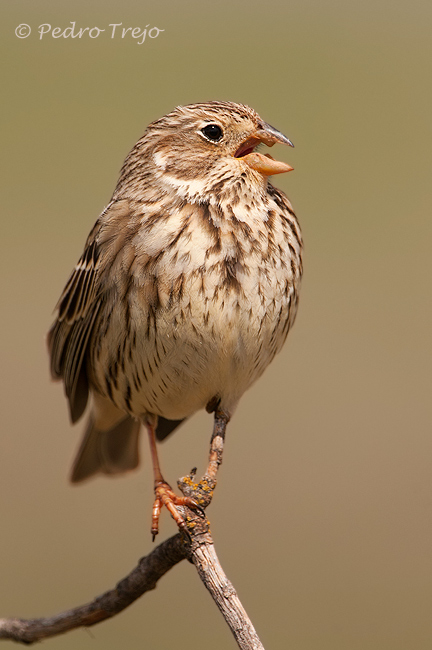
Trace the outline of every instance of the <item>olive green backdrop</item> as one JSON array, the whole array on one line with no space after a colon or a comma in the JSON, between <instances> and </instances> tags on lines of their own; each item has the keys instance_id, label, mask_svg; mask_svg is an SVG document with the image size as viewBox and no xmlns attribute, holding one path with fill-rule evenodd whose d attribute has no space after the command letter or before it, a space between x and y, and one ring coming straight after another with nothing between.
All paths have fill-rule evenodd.
<instances>
[{"instance_id":1,"label":"olive green backdrop","mask_svg":"<svg viewBox=\"0 0 432 650\"><path fill-rule=\"evenodd\" d=\"M432 456L430 390L431 107L431 3L426 0L345 2L334 0L175 2L60 2L52 0L2 2L1 33L2 97L0 275L1 293L0 616L36 617L81 604L114 585L152 546L148 529L153 489L145 440L141 470L117 481L101 478L74 488L66 480L83 426L70 427L62 387L50 382L44 339L55 304L94 221L111 196L122 161L148 123L179 104L219 98L247 103L294 141L296 149L278 148L278 156L295 167L295 172L273 180L289 194L301 222L305 240L305 274L297 321L284 351L242 401L230 427L218 489L209 513L219 556L267 648L306 650L429 650L432 643ZM47 649L235 648L234 640L191 566L183 563L162 579L156 589L111 621L43 643ZM199 413L160 449L166 477L173 482L195 465L204 470L212 418ZM37 27L45 22L65 30L73 20L79 27L159 27L161 35L142 44L107 32L94 39L39 38ZM174 523L163 513L161 540L175 532ZM24 22L33 28L29 38L17 39L13 30Z\"/></svg>"}]
</instances>

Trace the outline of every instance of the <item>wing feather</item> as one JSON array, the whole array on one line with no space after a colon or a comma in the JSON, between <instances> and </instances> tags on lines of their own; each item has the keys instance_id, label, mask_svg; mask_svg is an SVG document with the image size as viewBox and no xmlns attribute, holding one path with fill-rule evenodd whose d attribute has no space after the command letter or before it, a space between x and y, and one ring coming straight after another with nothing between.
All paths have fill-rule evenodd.
<instances>
[{"instance_id":1,"label":"wing feather","mask_svg":"<svg viewBox=\"0 0 432 650\"><path fill-rule=\"evenodd\" d=\"M102 276L106 278L110 276L110 272L118 254L122 251L127 236L131 205L127 199L111 202L99 218L88 237L84 251L68 281L57 305L57 318L48 335L48 346L51 359L51 374L54 380L63 380L66 394L68 399L72 422L76 422L81 416L87 404L89 389L89 381L87 375L87 359L90 340L104 303L105 291L109 291L109 286L104 287L107 283L101 281Z\"/></svg>"},{"instance_id":2,"label":"wing feather","mask_svg":"<svg viewBox=\"0 0 432 650\"><path fill-rule=\"evenodd\" d=\"M69 403L70 413L72 422L76 422L81 416L87 403L89 389L86 369L85 359L89 342L94 325L100 309L102 297L100 293L98 280L100 268L100 252L96 238L100 225L100 218L89 236L83 253L68 281L57 305L58 315L48 335L48 346L51 359L51 374L54 380L63 379L65 390Z\"/></svg>"}]
</instances>

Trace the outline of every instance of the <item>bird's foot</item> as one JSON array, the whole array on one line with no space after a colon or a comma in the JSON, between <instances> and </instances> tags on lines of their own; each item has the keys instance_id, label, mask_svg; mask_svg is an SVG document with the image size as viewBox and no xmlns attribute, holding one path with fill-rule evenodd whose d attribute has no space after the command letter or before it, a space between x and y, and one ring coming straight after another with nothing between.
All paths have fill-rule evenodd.
<instances>
[{"instance_id":1,"label":"bird's foot","mask_svg":"<svg viewBox=\"0 0 432 650\"><path fill-rule=\"evenodd\" d=\"M197 510L201 515L205 516L204 511L196 501L190 497L180 496L176 495L168 483L161 481L155 481L155 493L156 497L153 505L151 533L154 541L159 531L159 518L162 506L166 507L177 524L180 530L190 537L186 522L182 515L178 511L176 506L188 507L193 510Z\"/></svg>"}]
</instances>

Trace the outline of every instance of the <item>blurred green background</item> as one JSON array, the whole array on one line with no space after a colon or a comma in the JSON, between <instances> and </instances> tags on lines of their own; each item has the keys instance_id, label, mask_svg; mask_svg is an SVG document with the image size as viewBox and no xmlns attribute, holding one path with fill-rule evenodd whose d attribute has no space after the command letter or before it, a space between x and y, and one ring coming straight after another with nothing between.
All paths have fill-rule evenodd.
<instances>
[{"instance_id":1,"label":"blurred green background","mask_svg":"<svg viewBox=\"0 0 432 650\"><path fill-rule=\"evenodd\" d=\"M16 0L1 5L2 126L1 297L0 616L37 617L82 604L115 585L152 547L149 534L152 482L145 440L142 470L120 480L99 479L75 488L66 481L83 425L70 426L61 386L50 382L44 339L57 299L95 220L111 196L122 161L149 122L179 105L213 98L248 103L295 142L295 150L279 149L279 157L295 166L295 172L273 180L288 193L299 216L305 239L305 272L298 319L283 352L243 399L231 424L218 489L209 513L218 553L266 647L305 650L430 650L432 642L432 452L430 393L431 102L431 3L426 0L345 2L337 0L174 2L72 2ZM154 591L109 622L45 642L43 647L60 649L205 647L210 650L237 646L191 566L183 563L162 579ZM212 423L210 415L198 414L160 449L166 477L173 482L196 464L203 471ZM43 23L64 28L89 26L158 27L165 32L141 45L128 38L40 39L36 28ZM21 22L32 26L32 35L20 40L13 32ZM173 521L163 514L161 540L175 532Z\"/></svg>"}]
</instances>

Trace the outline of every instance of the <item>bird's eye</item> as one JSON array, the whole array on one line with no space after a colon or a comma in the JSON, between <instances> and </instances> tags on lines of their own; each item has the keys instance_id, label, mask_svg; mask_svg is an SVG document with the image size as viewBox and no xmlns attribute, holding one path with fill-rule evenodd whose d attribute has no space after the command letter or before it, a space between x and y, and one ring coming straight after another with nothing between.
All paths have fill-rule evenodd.
<instances>
[{"instance_id":1,"label":"bird's eye","mask_svg":"<svg viewBox=\"0 0 432 650\"><path fill-rule=\"evenodd\" d=\"M204 127L201 131L206 138L212 142L216 142L220 141L223 136L223 132L220 126L216 124L209 124Z\"/></svg>"}]
</instances>

